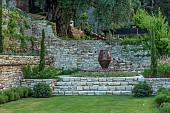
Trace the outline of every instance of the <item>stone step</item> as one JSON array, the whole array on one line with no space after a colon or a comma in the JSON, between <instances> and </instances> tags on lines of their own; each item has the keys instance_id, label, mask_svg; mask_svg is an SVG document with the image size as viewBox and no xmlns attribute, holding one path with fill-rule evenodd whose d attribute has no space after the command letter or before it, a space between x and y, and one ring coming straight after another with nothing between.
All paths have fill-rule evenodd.
<instances>
[{"instance_id":1,"label":"stone step","mask_svg":"<svg viewBox=\"0 0 170 113\"><path fill-rule=\"evenodd\" d=\"M133 88L133 86L54 86L53 91L131 91Z\"/></svg>"},{"instance_id":2,"label":"stone step","mask_svg":"<svg viewBox=\"0 0 170 113\"><path fill-rule=\"evenodd\" d=\"M131 91L53 91L53 95L131 95L132 94Z\"/></svg>"},{"instance_id":3,"label":"stone step","mask_svg":"<svg viewBox=\"0 0 170 113\"><path fill-rule=\"evenodd\" d=\"M142 76L128 77L74 77L64 76L60 76L59 79L60 82L122 82L126 81L130 82L139 81L137 80L144 78Z\"/></svg>"},{"instance_id":4,"label":"stone step","mask_svg":"<svg viewBox=\"0 0 170 113\"><path fill-rule=\"evenodd\" d=\"M125 82L121 81L123 82L57 82L56 81L55 86L133 86L139 82L136 81L128 81L130 82L126 81L128 82L124 81Z\"/></svg>"}]
</instances>

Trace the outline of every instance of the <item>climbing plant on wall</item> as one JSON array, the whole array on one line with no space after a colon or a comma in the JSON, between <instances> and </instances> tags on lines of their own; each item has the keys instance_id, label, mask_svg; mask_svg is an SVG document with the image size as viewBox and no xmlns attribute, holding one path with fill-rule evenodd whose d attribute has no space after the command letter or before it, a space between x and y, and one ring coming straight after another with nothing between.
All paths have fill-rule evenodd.
<instances>
[{"instance_id":1,"label":"climbing plant on wall","mask_svg":"<svg viewBox=\"0 0 170 113\"><path fill-rule=\"evenodd\" d=\"M23 45L26 46L27 44L26 45L26 40L28 40L31 38L24 36L24 29L30 28L30 26L27 20L26 19L27 15L28 14L24 13L18 9L12 9L4 8L3 11L3 19L2 24L4 25L4 29L2 30L3 32L4 42L3 47L5 51L4 52L8 51L8 50L12 51L16 51L16 48L22 48L23 50Z\"/></svg>"}]
</instances>

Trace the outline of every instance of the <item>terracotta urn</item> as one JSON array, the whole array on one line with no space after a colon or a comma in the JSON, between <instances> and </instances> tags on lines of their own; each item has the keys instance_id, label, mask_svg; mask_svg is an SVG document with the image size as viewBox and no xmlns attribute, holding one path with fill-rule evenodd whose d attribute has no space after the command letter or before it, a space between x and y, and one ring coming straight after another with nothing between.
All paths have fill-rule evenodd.
<instances>
[{"instance_id":1,"label":"terracotta urn","mask_svg":"<svg viewBox=\"0 0 170 113\"><path fill-rule=\"evenodd\" d=\"M107 50L100 50L100 51L99 55L98 60L102 68L103 69L107 69L111 61L111 59L110 52Z\"/></svg>"}]
</instances>

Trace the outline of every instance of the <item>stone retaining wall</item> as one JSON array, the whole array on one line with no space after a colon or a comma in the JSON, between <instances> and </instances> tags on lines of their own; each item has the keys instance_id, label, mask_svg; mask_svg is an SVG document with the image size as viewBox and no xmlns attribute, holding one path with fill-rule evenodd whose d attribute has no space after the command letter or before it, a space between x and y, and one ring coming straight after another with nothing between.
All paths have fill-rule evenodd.
<instances>
[{"instance_id":1,"label":"stone retaining wall","mask_svg":"<svg viewBox=\"0 0 170 113\"><path fill-rule=\"evenodd\" d=\"M170 78L145 78L144 80L152 86L153 91L154 95L158 89L162 87L169 88L170 88Z\"/></svg>"},{"instance_id":2,"label":"stone retaining wall","mask_svg":"<svg viewBox=\"0 0 170 113\"><path fill-rule=\"evenodd\" d=\"M150 62L150 57L144 56L146 55L150 52L148 51L141 51L143 50L136 52L132 51L131 49L141 48L141 46L122 46L121 47L120 42L116 42L112 45L108 44L106 41L100 40L91 40L71 41L55 40L57 41L53 41L48 47L47 45L47 50L49 54L50 57L53 57L53 61L55 66L58 67L64 67L65 69L78 68L82 69L83 70L92 70L101 69L101 67L98 62L98 57L100 50L108 50L110 51L112 60L110 64L109 68L120 70L122 70L135 71L140 73L141 70L146 67L149 66ZM127 49L128 47L129 51L127 53ZM143 55L143 57L139 56L137 55Z\"/></svg>"},{"instance_id":3,"label":"stone retaining wall","mask_svg":"<svg viewBox=\"0 0 170 113\"><path fill-rule=\"evenodd\" d=\"M43 82L44 83L49 84L49 86L53 89L54 86L56 81L55 79L22 79L21 82L21 86L25 86L31 88L32 90L35 84Z\"/></svg>"},{"instance_id":4,"label":"stone retaining wall","mask_svg":"<svg viewBox=\"0 0 170 113\"><path fill-rule=\"evenodd\" d=\"M111 95L115 94L120 95L131 95L131 92L135 84L137 84L140 78L141 80L142 76L138 76L140 77L60 77L60 81L55 83L55 85L53 93L55 95Z\"/></svg>"},{"instance_id":5,"label":"stone retaining wall","mask_svg":"<svg viewBox=\"0 0 170 113\"><path fill-rule=\"evenodd\" d=\"M4 55L0 55L0 90L3 90L8 89L12 87L15 87L20 85L20 81L22 77L21 66L24 65L28 64L33 65L37 65L39 62L39 57L37 56L18 56Z\"/></svg>"}]
</instances>

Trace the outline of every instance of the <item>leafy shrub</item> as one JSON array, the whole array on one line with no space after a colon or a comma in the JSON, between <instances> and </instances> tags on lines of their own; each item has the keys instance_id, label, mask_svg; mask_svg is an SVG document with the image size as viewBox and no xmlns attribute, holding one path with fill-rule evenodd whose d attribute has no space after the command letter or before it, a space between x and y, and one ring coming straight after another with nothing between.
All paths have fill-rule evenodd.
<instances>
[{"instance_id":1,"label":"leafy shrub","mask_svg":"<svg viewBox=\"0 0 170 113\"><path fill-rule=\"evenodd\" d=\"M142 74L143 76L147 76L151 75L151 69L149 68L145 68Z\"/></svg>"},{"instance_id":2,"label":"leafy shrub","mask_svg":"<svg viewBox=\"0 0 170 113\"><path fill-rule=\"evenodd\" d=\"M10 91L14 91L14 100L17 100L23 97L23 91L21 87L15 87L10 89L12 90Z\"/></svg>"},{"instance_id":3,"label":"leafy shrub","mask_svg":"<svg viewBox=\"0 0 170 113\"><path fill-rule=\"evenodd\" d=\"M136 97L146 97L151 95L152 91L152 89L150 85L146 83L146 81L142 82L140 82L134 86L134 87L132 91L133 95Z\"/></svg>"},{"instance_id":4,"label":"leafy shrub","mask_svg":"<svg viewBox=\"0 0 170 113\"><path fill-rule=\"evenodd\" d=\"M71 75L72 74L80 71L80 69L76 68L65 70L62 68L60 73L58 74L61 75Z\"/></svg>"},{"instance_id":5,"label":"leafy shrub","mask_svg":"<svg viewBox=\"0 0 170 113\"><path fill-rule=\"evenodd\" d=\"M33 90L33 96L37 98L43 98L50 97L52 94L52 90L48 84L42 83L38 83L34 85Z\"/></svg>"},{"instance_id":6,"label":"leafy shrub","mask_svg":"<svg viewBox=\"0 0 170 113\"><path fill-rule=\"evenodd\" d=\"M59 69L54 68L56 67L50 67L43 69L45 70L39 71L39 66L35 66L31 68L30 65L26 65L28 66L23 66L22 69L23 74L25 79L50 79L58 77L56 76L62 71Z\"/></svg>"},{"instance_id":7,"label":"leafy shrub","mask_svg":"<svg viewBox=\"0 0 170 113\"><path fill-rule=\"evenodd\" d=\"M22 89L23 93L23 94L22 98L26 98L32 95L32 90L31 89L27 87L21 86L20 88Z\"/></svg>"},{"instance_id":8,"label":"leafy shrub","mask_svg":"<svg viewBox=\"0 0 170 113\"><path fill-rule=\"evenodd\" d=\"M157 95L161 94L160 93L168 95L170 95L170 88L166 88L162 87L163 88L159 88L157 91Z\"/></svg>"},{"instance_id":9,"label":"leafy shrub","mask_svg":"<svg viewBox=\"0 0 170 113\"><path fill-rule=\"evenodd\" d=\"M14 92L14 100L19 100L21 98L19 93L18 92Z\"/></svg>"},{"instance_id":10,"label":"leafy shrub","mask_svg":"<svg viewBox=\"0 0 170 113\"><path fill-rule=\"evenodd\" d=\"M22 66L22 71L25 79L32 79L37 78L37 77L39 74L39 66L34 66L32 69L31 66L29 64L25 66Z\"/></svg>"},{"instance_id":11,"label":"leafy shrub","mask_svg":"<svg viewBox=\"0 0 170 113\"><path fill-rule=\"evenodd\" d=\"M39 78L44 79L50 79L58 77L57 76L61 71L60 70L55 68L56 67L50 67L46 68L39 73Z\"/></svg>"},{"instance_id":12,"label":"leafy shrub","mask_svg":"<svg viewBox=\"0 0 170 113\"><path fill-rule=\"evenodd\" d=\"M14 91L10 90L6 90L5 92L4 90L4 94L9 98L7 99L8 101L9 102L14 100Z\"/></svg>"},{"instance_id":13,"label":"leafy shrub","mask_svg":"<svg viewBox=\"0 0 170 113\"><path fill-rule=\"evenodd\" d=\"M161 103L160 109L160 113L170 113L170 103L163 103L162 105Z\"/></svg>"},{"instance_id":14,"label":"leafy shrub","mask_svg":"<svg viewBox=\"0 0 170 113\"><path fill-rule=\"evenodd\" d=\"M158 74L159 76L164 75L170 75L170 63L162 63L158 65L157 68ZM142 74L144 75L142 76L146 76L151 75L151 69L149 68L145 68Z\"/></svg>"},{"instance_id":15,"label":"leafy shrub","mask_svg":"<svg viewBox=\"0 0 170 113\"><path fill-rule=\"evenodd\" d=\"M0 93L0 104L3 104L7 102L8 101L8 97L4 94L1 92Z\"/></svg>"},{"instance_id":16,"label":"leafy shrub","mask_svg":"<svg viewBox=\"0 0 170 113\"><path fill-rule=\"evenodd\" d=\"M155 100L159 107L162 103L169 102L170 102L170 96L169 96L165 94L162 93L158 94L155 98Z\"/></svg>"}]
</instances>

